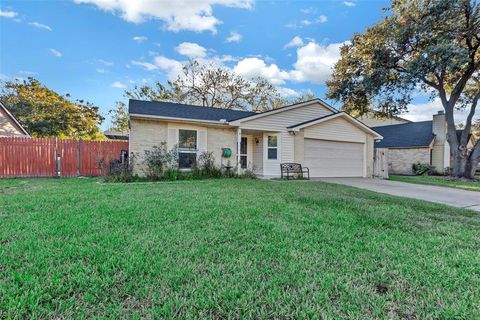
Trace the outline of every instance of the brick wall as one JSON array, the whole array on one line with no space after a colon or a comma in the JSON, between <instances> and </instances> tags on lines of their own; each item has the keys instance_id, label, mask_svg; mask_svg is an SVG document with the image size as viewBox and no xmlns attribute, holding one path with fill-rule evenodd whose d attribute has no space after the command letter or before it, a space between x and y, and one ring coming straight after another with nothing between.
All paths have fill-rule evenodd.
<instances>
[{"instance_id":1,"label":"brick wall","mask_svg":"<svg viewBox=\"0 0 480 320\"><path fill-rule=\"evenodd\" d=\"M409 149L403 148L390 148L388 151L388 160L389 174L398 174L411 175L413 174L412 167L413 164L418 162L423 163L430 163L430 148L413 148Z\"/></svg>"}]
</instances>

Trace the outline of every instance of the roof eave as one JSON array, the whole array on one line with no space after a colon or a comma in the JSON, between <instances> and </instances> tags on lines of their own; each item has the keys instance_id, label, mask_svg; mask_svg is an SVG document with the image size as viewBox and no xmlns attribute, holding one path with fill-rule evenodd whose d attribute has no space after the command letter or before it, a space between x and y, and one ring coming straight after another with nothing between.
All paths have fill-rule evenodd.
<instances>
[{"instance_id":1,"label":"roof eave","mask_svg":"<svg viewBox=\"0 0 480 320\"><path fill-rule=\"evenodd\" d=\"M287 128L289 132L290 131L293 132L297 132L304 128L314 125L329 121L339 117L343 117L356 125L361 128L365 131L369 133L373 136L375 140L382 140L384 136L382 136L375 131L358 120L356 119L344 112L338 112L338 113L330 115L314 121L291 127Z\"/></svg>"},{"instance_id":2,"label":"roof eave","mask_svg":"<svg viewBox=\"0 0 480 320\"><path fill-rule=\"evenodd\" d=\"M0 106L10 118L17 126L26 136L31 137L29 133L26 130L11 113L3 104L0 100Z\"/></svg>"},{"instance_id":3,"label":"roof eave","mask_svg":"<svg viewBox=\"0 0 480 320\"><path fill-rule=\"evenodd\" d=\"M230 122L234 124L239 126L240 122L253 120L259 118L264 117L282 112L302 107L313 104L314 103L319 103L334 113L338 113L338 110L337 110L330 106L319 98L314 98L316 99L309 100L304 102L298 103L267 111L258 113L253 115L244 117Z\"/></svg>"},{"instance_id":4,"label":"roof eave","mask_svg":"<svg viewBox=\"0 0 480 320\"><path fill-rule=\"evenodd\" d=\"M177 122L199 123L208 124L212 124L224 126L234 126L229 122L227 121L207 120L188 118L171 117L152 115L148 114L144 114L130 113L128 118L154 119L152 120L163 120Z\"/></svg>"}]
</instances>

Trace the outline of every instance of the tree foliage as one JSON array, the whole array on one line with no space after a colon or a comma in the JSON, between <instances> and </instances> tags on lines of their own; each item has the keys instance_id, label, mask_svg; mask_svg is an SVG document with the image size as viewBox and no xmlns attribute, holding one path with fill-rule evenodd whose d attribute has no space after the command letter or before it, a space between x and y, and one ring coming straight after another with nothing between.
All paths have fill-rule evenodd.
<instances>
[{"instance_id":1,"label":"tree foliage","mask_svg":"<svg viewBox=\"0 0 480 320\"><path fill-rule=\"evenodd\" d=\"M109 114L111 117L111 123L112 123L109 129L112 131L124 133L128 133L129 131L128 112L127 107L125 103L120 101L117 101L114 109L109 110Z\"/></svg>"},{"instance_id":2,"label":"tree foliage","mask_svg":"<svg viewBox=\"0 0 480 320\"><path fill-rule=\"evenodd\" d=\"M480 159L480 143L472 150L467 149L468 137L480 95L480 8L478 2L466 0L394 0L387 10L388 14L385 18L361 34L355 34L351 42L341 48L341 58L336 64L332 78L327 84L329 88L327 97L343 103L343 109L355 115L360 115L373 110L391 116L406 112L414 95L421 91L425 92L431 99L439 98L445 111L448 130L447 139L451 147L454 163L453 176L471 178L475 168ZM469 115L465 124L464 134L458 140L455 131L454 110L469 108Z\"/></svg>"},{"instance_id":3,"label":"tree foliage","mask_svg":"<svg viewBox=\"0 0 480 320\"><path fill-rule=\"evenodd\" d=\"M48 137L69 138L91 140L97 140L105 138L98 127L104 119L101 115L97 106L83 100L79 100L71 101L68 94L64 96L59 94L43 85L37 80L31 77L26 80L20 81L8 81L4 83L0 99L33 137Z\"/></svg>"},{"instance_id":4,"label":"tree foliage","mask_svg":"<svg viewBox=\"0 0 480 320\"><path fill-rule=\"evenodd\" d=\"M174 81L169 82L171 94L171 99L176 102L229 109L263 111L275 108L281 106L282 102L282 98L276 87L271 84L265 79L261 78L257 78L250 81L228 69L211 63L201 64L196 60L186 63L183 67L183 73L178 76Z\"/></svg>"}]
</instances>

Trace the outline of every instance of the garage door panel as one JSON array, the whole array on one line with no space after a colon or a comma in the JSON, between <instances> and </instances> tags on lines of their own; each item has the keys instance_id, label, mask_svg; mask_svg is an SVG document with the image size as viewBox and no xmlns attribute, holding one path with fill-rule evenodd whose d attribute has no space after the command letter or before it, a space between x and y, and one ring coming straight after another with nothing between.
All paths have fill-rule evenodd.
<instances>
[{"instance_id":1,"label":"garage door panel","mask_svg":"<svg viewBox=\"0 0 480 320\"><path fill-rule=\"evenodd\" d=\"M304 149L304 153L305 166L309 167L311 176L314 177L359 177L363 176L364 168L364 143L343 142L313 139L305 139Z\"/></svg>"}]
</instances>

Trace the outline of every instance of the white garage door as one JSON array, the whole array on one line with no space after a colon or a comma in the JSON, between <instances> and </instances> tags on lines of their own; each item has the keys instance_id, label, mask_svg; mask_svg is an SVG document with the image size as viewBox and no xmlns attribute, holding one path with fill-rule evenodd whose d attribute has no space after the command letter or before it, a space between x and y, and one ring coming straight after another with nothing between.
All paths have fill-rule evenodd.
<instances>
[{"instance_id":1,"label":"white garage door","mask_svg":"<svg viewBox=\"0 0 480 320\"><path fill-rule=\"evenodd\" d=\"M304 158L305 166L309 167L311 177L362 177L364 170L364 143L359 143L341 142L313 139L305 139L304 150Z\"/></svg>"}]
</instances>

